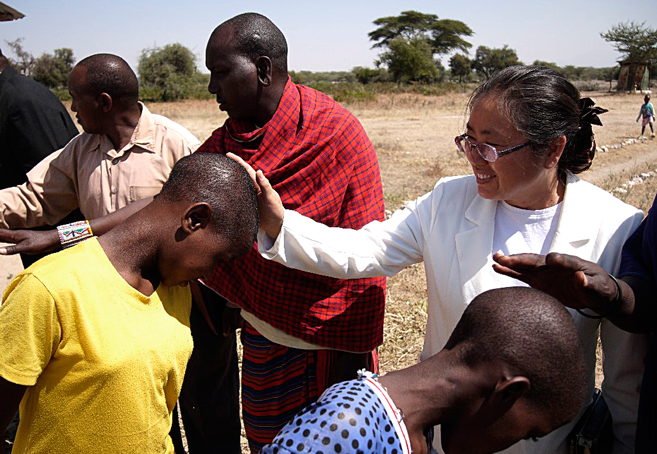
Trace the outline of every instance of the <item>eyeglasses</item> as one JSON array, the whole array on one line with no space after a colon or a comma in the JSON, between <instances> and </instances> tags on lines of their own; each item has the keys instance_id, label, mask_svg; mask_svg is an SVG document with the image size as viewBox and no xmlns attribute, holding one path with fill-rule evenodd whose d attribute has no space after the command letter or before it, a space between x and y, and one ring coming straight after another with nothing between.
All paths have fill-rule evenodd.
<instances>
[{"instance_id":1,"label":"eyeglasses","mask_svg":"<svg viewBox=\"0 0 657 454\"><path fill-rule=\"evenodd\" d=\"M456 145L461 152L465 153L467 152L472 153L473 149L476 149L477 153L485 160L489 162L495 162L498 158L518 150L531 144L531 142L527 142L501 151L498 151L495 147L485 143L479 144L470 139L466 133L455 137L455 141Z\"/></svg>"}]
</instances>

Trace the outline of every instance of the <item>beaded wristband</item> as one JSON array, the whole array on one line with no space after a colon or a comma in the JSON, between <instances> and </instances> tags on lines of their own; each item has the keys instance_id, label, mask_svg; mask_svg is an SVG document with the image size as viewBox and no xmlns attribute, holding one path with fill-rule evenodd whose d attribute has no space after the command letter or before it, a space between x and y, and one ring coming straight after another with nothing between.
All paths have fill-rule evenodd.
<instances>
[{"instance_id":1,"label":"beaded wristband","mask_svg":"<svg viewBox=\"0 0 657 454\"><path fill-rule=\"evenodd\" d=\"M595 315L587 314L583 312L577 308L576 311L581 315L587 318L594 319L600 319L604 318L608 316L618 308L622 303L622 299L623 295L621 287L617 279L613 275L609 274L609 277L613 280L616 285L618 293L616 299L613 301L612 306L605 314L599 315Z\"/></svg>"},{"instance_id":2,"label":"beaded wristband","mask_svg":"<svg viewBox=\"0 0 657 454\"><path fill-rule=\"evenodd\" d=\"M57 229L61 245L64 249L75 245L81 241L94 236L89 222L85 220L59 226L57 226Z\"/></svg>"}]
</instances>

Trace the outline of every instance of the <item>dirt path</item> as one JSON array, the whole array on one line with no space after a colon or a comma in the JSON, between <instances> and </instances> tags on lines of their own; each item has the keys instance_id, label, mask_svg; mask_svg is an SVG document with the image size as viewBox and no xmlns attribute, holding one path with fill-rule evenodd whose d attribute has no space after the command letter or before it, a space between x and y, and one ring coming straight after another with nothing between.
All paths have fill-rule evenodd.
<instances>
[{"instance_id":1,"label":"dirt path","mask_svg":"<svg viewBox=\"0 0 657 454\"><path fill-rule=\"evenodd\" d=\"M648 166L652 164L657 168L657 145L655 148L643 154L635 156L634 159L617 162L611 164L603 168L590 169L584 177L588 181L595 184L601 183L611 175L617 173L621 173L625 171L629 168Z\"/></svg>"},{"instance_id":2,"label":"dirt path","mask_svg":"<svg viewBox=\"0 0 657 454\"><path fill-rule=\"evenodd\" d=\"M644 171L648 169L653 170L657 168L657 141L647 141L645 142L632 144L622 148L610 150L604 153L598 153L595 158L592 168L583 174L582 178L597 185L603 185L603 183L613 177L630 179L631 175Z\"/></svg>"}]
</instances>

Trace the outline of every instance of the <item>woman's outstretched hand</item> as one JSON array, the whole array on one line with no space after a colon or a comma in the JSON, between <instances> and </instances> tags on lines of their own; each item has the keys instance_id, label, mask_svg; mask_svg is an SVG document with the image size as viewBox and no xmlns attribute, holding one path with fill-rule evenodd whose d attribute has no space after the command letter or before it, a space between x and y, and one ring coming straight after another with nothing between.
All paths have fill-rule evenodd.
<instances>
[{"instance_id":1,"label":"woman's outstretched hand","mask_svg":"<svg viewBox=\"0 0 657 454\"><path fill-rule=\"evenodd\" d=\"M284 215L284 208L280 196L273 188L270 183L261 170L256 170L238 156L232 153L227 153L227 156L242 165L248 172L256 188L258 200L260 223L260 228L271 238L275 240L278 236L282 227Z\"/></svg>"},{"instance_id":2,"label":"woman's outstretched hand","mask_svg":"<svg viewBox=\"0 0 657 454\"><path fill-rule=\"evenodd\" d=\"M496 272L515 278L549 294L556 298L566 306L578 309L589 308L599 313L604 313L618 296L618 290L614 282L603 268L596 264L571 255L555 253L551 253L546 256L535 254L518 254L506 256L499 253L492 256L496 262L493 266Z\"/></svg>"}]
</instances>

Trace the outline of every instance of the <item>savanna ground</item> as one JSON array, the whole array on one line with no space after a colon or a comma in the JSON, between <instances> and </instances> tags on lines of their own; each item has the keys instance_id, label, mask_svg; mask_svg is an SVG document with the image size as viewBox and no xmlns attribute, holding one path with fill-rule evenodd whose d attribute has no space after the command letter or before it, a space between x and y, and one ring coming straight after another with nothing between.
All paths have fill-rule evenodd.
<instances>
[{"instance_id":1,"label":"savanna ground","mask_svg":"<svg viewBox=\"0 0 657 454\"><path fill-rule=\"evenodd\" d=\"M404 203L428 192L440 177L470 173L470 168L465 158L456 151L453 138L464 131L468 93L453 93L440 96L427 96L411 94L379 95L376 100L345 105L363 124L378 154L383 181L386 209L392 211L401 207ZM426 317L427 296L423 265L419 264L405 270L389 280L386 312L384 343L380 349L380 362L382 373L414 364L422 347ZM598 153L590 170L580 177L611 191L621 187L613 194L647 213L657 189L657 178L649 176L649 172L657 170L657 140L645 140ZM624 143L639 136L640 127L635 121L643 98L643 94L618 94L602 92L584 93L610 111L601 116L604 127L594 127L599 147ZM152 111L166 116L186 127L202 141L226 118L213 100L152 104L148 106ZM22 269L17 257L0 257L0 285L4 289L13 276ZM621 186L634 178L636 184Z\"/></svg>"}]
</instances>

